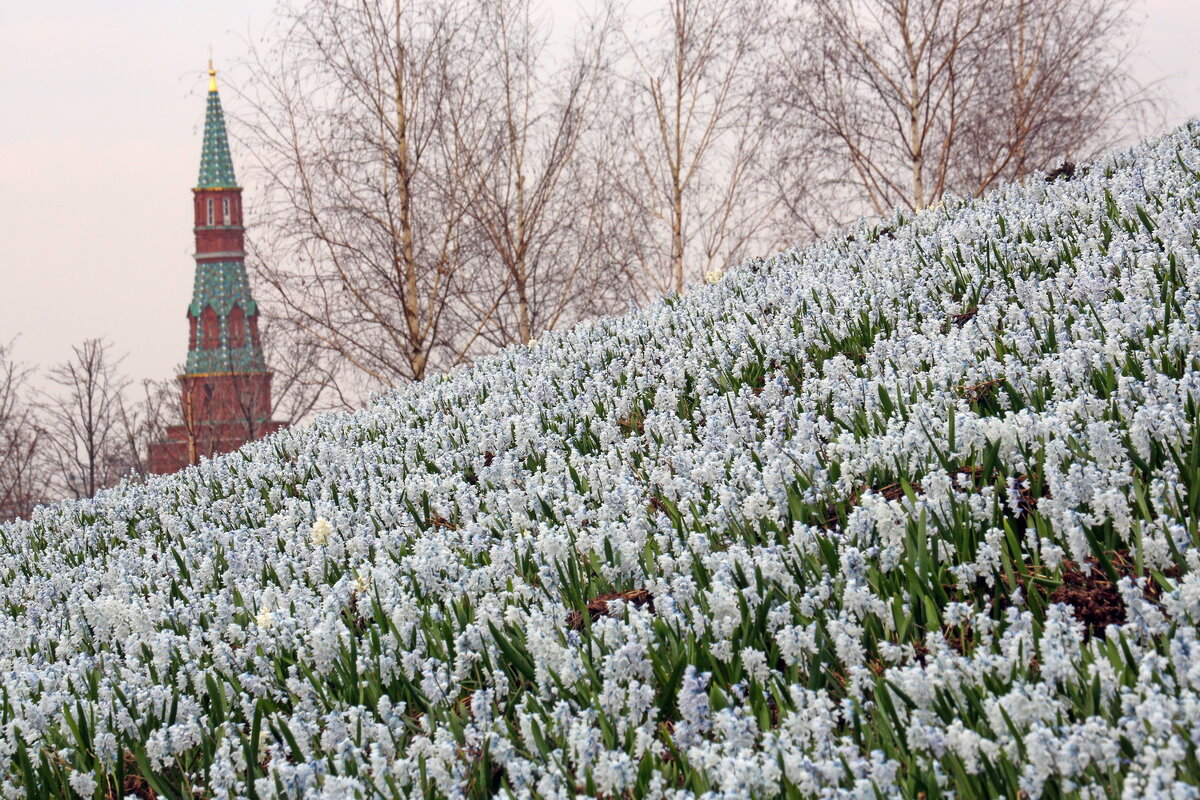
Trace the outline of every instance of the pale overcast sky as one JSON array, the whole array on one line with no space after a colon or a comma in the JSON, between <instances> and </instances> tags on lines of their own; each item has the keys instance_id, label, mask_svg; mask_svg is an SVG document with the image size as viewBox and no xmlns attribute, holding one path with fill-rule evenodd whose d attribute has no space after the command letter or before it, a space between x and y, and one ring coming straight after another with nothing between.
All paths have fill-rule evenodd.
<instances>
[{"instance_id":1,"label":"pale overcast sky","mask_svg":"<svg viewBox=\"0 0 1200 800\"><path fill-rule=\"evenodd\" d=\"M0 7L0 95L5 109L0 114L0 342L17 337L17 355L26 362L46 366L66 358L73 343L104 335L127 357L125 367L132 377L170 377L185 356L187 331L184 317L192 282L191 192L199 162L206 82L205 68L210 46L218 69L243 57L249 33L261 30L275 4L270 0L207 0L203 3L159 0L5 0ZM1171 123L1200 114L1200 0L1142 0L1140 12L1145 21L1138 67L1142 80L1159 80L1172 103ZM235 146L233 156L241 178L244 163ZM235 100L227 91L222 98L229 109Z\"/></svg>"}]
</instances>

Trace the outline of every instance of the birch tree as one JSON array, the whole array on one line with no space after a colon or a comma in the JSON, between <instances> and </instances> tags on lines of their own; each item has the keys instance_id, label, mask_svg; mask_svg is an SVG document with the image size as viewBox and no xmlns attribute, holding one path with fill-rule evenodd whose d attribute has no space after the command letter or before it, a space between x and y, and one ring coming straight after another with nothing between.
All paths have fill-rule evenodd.
<instances>
[{"instance_id":1,"label":"birch tree","mask_svg":"<svg viewBox=\"0 0 1200 800\"><path fill-rule=\"evenodd\" d=\"M273 47L254 54L257 82L247 97L252 106L250 145L264 190L253 261L269 292L291 322L355 370L373 389L423 377L432 369L462 362L472 353L499 306L499 293L480 267L479 239L468 211L479 185L471 171L477 167L481 130L449 127L473 108L491 103L480 74L490 44L461 0L437 0L416 4L380 1L315 0L282 19ZM469 329L448 329L465 318L452 309L468 297L479 310Z\"/></svg>"},{"instance_id":2,"label":"birch tree","mask_svg":"<svg viewBox=\"0 0 1200 800\"><path fill-rule=\"evenodd\" d=\"M44 444L34 405L30 402L32 370L16 360L13 354L13 345L0 343L0 521L19 516L27 516L35 505L44 499L44 477L40 458Z\"/></svg>"},{"instance_id":3,"label":"birch tree","mask_svg":"<svg viewBox=\"0 0 1200 800\"><path fill-rule=\"evenodd\" d=\"M668 0L660 11L646 18L626 19L620 28L627 52L618 67L625 91L614 113L618 134L613 137L612 173L620 191L615 219L625 222L619 240L631 258L634 293L642 299L670 291L682 291L686 283L742 257L766 230L777 201L766 191L760 156L768 134L761 66L757 59L757 42L771 17L771 4L754 0Z\"/></svg>"},{"instance_id":4,"label":"birch tree","mask_svg":"<svg viewBox=\"0 0 1200 800\"><path fill-rule=\"evenodd\" d=\"M946 191L976 195L1003 181L1057 165L1061 160L1086 158L1109 144L1124 122L1136 116L1147 97L1129 74L1130 4L1124 0L803 0L781 30L776 79L782 118L796 150L805 150L804 169L781 184L781 195L799 195L814 186L824 187L824 199L792 206L793 218L827 214L831 225L866 211L880 216L896 206L918 209L938 200Z\"/></svg>"},{"instance_id":5,"label":"birch tree","mask_svg":"<svg viewBox=\"0 0 1200 800\"><path fill-rule=\"evenodd\" d=\"M101 339L90 339L74 347L71 357L48 370L49 389L42 393L43 436L51 488L57 495L78 498L92 497L101 489L114 485L124 475L130 461L124 427L127 417L124 412L122 395L130 382L120 372L121 358L114 357L109 344Z\"/></svg>"},{"instance_id":6,"label":"birch tree","mask_svg":"<svg viewBox=\"0 0 1200 800\"><path fill-rule=\"evenodd\" d=\"M607 310L605 284L613 279L604 264L602 203L606 175L589 156L589 145L604 129L600 122L609 115L611 98L604 76L609 25L607 13L585 19L574 37L559 45L565 54L556 65L548 51L553 33L529 0L499 0L479 4L477 18L493 43L486 71L496 102L485 109L473 109L461 127L483 126L486 132L477 170L479 184L468 210L483 239L485 258L494 263L502 280L503 301L488 330L494 346L528 342L536 332ZM475 316L482 316L490 309L474 309Z\"/></svg>"}]
</instances>

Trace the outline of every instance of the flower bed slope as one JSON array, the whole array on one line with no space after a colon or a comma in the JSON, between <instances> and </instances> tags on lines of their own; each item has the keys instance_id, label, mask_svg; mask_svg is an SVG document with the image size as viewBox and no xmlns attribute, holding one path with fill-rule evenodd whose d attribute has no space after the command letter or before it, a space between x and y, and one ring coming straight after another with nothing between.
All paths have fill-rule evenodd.
<instances>
[{"instance_id":1,"label":"flower bed slope","mask_svg":"<svg viewBox=\"0 0 1200 800\"><path fill-rule=\"evenodd\" d=\"M500 353L472 368L396 391L358 414L327 416L176 475L111 490L92 502L60 504L0 529L0 795L167 798L386 797L1196 797L1200 791L1200 324L1200 127L1194 125L1101 161L1071 179L1035 180L742 265L714 286Z\"/></svg>"}]
</instances>

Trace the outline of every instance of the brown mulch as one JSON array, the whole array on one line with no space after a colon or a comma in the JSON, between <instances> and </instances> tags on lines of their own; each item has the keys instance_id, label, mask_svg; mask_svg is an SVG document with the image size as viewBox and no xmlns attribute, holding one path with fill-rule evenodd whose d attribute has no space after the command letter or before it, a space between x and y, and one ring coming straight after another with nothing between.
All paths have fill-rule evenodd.
<instances>
[{"instance_id":1,"label":"brown mulch","mask_svg":"<svg viewBox=\"0 0 1200 800\"><path fill-rule=\"evenodd\" d=\"M125 779L122 794L119 798L113 795L110 791L107 795L115 800L122 800L130 796L136 797L140 800L158 800L158 795L150 786L146 781L139 776L127 776Z\"/></svg>"},{"instance_id":2,"label":"brown mulch","mask_svg":"<svg viewBox=\"0 0 1200 800\"><path fill-rule=\"evenodd\" d=\"M972 306L961 313L951 315L950 320L951 324L957 327L963 327L978 314L978 306ZM948 331L948 326L946 330Z\"/></svg>"},{"instance_id":3,"label":"brown mulch","mask_svg":"<svg viewBox=\"0 0 1200 800\"><path fill-rule=\"evenodd\" d=\"M659 739L673 739L675 731L675 725L674 721L668 719L659 723L658 728ZM662 760L666 763L672 763L676 760L674 753L671 749L667 749L662 756Z\"/></svg>"},{"instance_id":4,"label":"brown mulch","mask_svg":"<svg viewBox=\"0 0 1200 800\"><path fill-rule=\"evenodd\" d=\"M987 398L1001 385L1005 382L1005 377L992 380L972 385L963 385L955 387L956 391L973 406Z\"/></svg>"},{"instance_id":5,"label":"brown mulch","mask_svg":"<svg viewBox=\"0 0 1200 800\"><path fill-rule=\"evenodd\" d=\"M974 631L968 621L961 626L944 626L942 630L943 636L949 646L961 655L966 655L975 642Z\"/></svg>"},{"instance_id":6,"label":"brown mulch","mask_svg":"<svg viewBox=\"0 0 1200 800\"><path fill-rule=\"evenodd\" d=\"M623 435L627 437L635 433L639 435L644 434L644 421L640 415L634 415L634 416L622 418L618 420L617 424Z\"/></svg>"},{"instance_id":7,"label":"brown mulch","mask_svg":"<svg viewBox=\"0 0 1200 800\"><path fill-rule=\"evenodd\" d=\"M827 506L825 513L825 518L821 526L825 530L835 530L839 525L841 520L837 503L832 503ZM858 503L861 496L861 489L855 488L851 493L845 502L848 509L854 508Z\"/></svg>"},{"instance_id":8,"label":"brown mulch","mask_svg":"<svg viewBox=\"0 0 1200 800\"><path fill-rule=\"evenodd\" d=\"M1052 497L1047 483L1043 483L1039 497L1035 497L1032 492L1032 481L1029 475L1017 475L1016 480L1019 487L1018 492L1019 496L1018 503L1018 520L1025 520L1036 510L1039 499ZM1029 482L1030 486L1022 485Z\"/></svg>"},{"instance_id":9,"label":"brown mulch","mask_svg":"<svg viewBox=\"0 0 1200 800\"><path fill-rule=\"evenodd\" d=\"M897 483L893 483L879 488L872 487L872 491L883 496L887 501L899 501L905 498L906 495L901 484ZM923 490L919 482L913 482L909 484L914 494L922 494Z\"/></svg>"},{"instance_id":10,"label":"brown mulch","mask_svg":"<svg viewBox=\"0 0 1200 800\"><path fill-rule=\"evenodd\" d=\"M1086 625L1088 637L1102 631L1110 624L1120 625L1126 621L1126 612L1117 587L1104 572L1097 558L1089 556L1084 560L1090 571L1069 560L1064 560L1062 568L1062 582L1048 597L1049 602L1071 605L1075 617ZM1109 560L1119 577L1135 577L1136 566L1129 551L1122 549L1108 553ZM1161 593L1161 587L1152 579L1146 582L1144 597L1153 602L1157 602ZM1178 577L1180 571L1175 567L1171 567L1163 573L1168 577Z\"/></svg>"},{"instance_id":11,"label":"brown mulch","mask_svg":"<svg viewBox=\"0 0 1200 800\"><path fill-rule=\"evenodd\" d=\"M122 800L126 797L131 796L144 800L158 800L158 795L150 785L138 772L139 768L136 758L131 752L125 752L123 758L126 773L120 795L114 795L110 787L106 792L106 797L110 800Z\"/></svg>"},{"instance_id":12,"label":"brown mulch","mask_svg":"<svg viewBox=\"0 0 1200 800\"><path fill-rule=\"evenodd\" d=\"M609 615L608 602L614 600L620 600L638 607L645 607L654 613L653 594L643 588L621 593L608 593L600 595L588 602L586 607L588 619L593 622L601 617ZM573 611L568 614L566 622L568 627L575 630L580 630L585 626L583 612Z\"/></svg>"},{"instance_id":13,"label":"brown mulch","mask_svg":"<svg viewBox=\"0 0 1200 800\"><path fill-rule=\"evenodd\" d=\"M1102 571L1096 558L1091 555L1086 559L1092 570L1087 574L1073 562L1067 561L1063 563L1062 584L1049 595L1049 602L1071 605L1075 617L1086 625L1089 634L1101 632L1110 624L1123 624L1126 620L1125 609L1116 587Z\"/></svg>"},{"instance_id":14,"label":"brown mulch","mask_svg":"<svg viewBox=\"0 0 1200 800\"><path fill-rule=\"evenodd\" d=\"M952 327L963 327L978 314L978 306L971 306L961 313L957 314L952 314L943 324L940 331L944 334L949 333Z\"/></svg>"},{"instance_id":15,"label":"brown mulch","mask_svg":"<svg viewBox=\"0 0 1200 800\"><path fill-rule=\"evenodd\" d=\"M1046 183L1052 182L1060 178L1071 180L1076 176L1076 165L1070 161L1064 161L1059 167L1043 176Z\"/></svg>"},{"instance_id":16,"label":"brown mulch","mask_svg":"<svg viewBox=\"0 0 1200 800\"><path fill-rule=\"evenodd\" d=\"M468 468L465 474L465 479L468 484L476 487L479 483L479 475L472 469ZM494 463L495 454L491 451L485 451L484 456L484 466L489 467Z\"/></svg>"},{"instance_id":17,"label":"brown mulch","mask_svg":"<svg viewBox=\"0 0 1200 800\"><path fill-rule=\"evenodd\" d=\"M359 606L359 594L357 590L352 590L347 607L343 615L343 620L349 629L358 634L364 633L368 627L377 621L373 613L361 613Z\"/></svg>"}]
</instances>

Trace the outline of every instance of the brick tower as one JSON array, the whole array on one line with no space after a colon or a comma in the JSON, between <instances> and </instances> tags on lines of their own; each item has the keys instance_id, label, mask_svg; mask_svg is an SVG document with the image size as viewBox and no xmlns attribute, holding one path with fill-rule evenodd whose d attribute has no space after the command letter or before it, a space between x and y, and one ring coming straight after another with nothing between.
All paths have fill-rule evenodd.
<instances>
[{"instance_id":1,"label":"brick tower","mask_svg":"<svg viewBox=\"0 0 1200 800\"><path fill-rule=\"evenodd\" d=\"M201 457L232 451L246 442L281 429L282 423L271 420L271 374L267 369L260 340L258 309L251 293L244 262L244 234L241 193L235 178L214 71L210 62L205 126L198 184L194 189L195 277L192 301L188 308L189 341L185 372L179 376L182 424L168 427L165 440L151 445L148 459L151 472L168 473L197 462Z\"/></svg>"}]
</instances>

